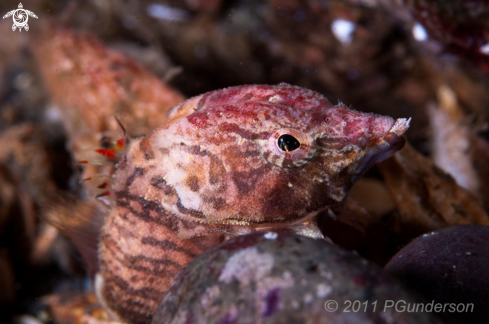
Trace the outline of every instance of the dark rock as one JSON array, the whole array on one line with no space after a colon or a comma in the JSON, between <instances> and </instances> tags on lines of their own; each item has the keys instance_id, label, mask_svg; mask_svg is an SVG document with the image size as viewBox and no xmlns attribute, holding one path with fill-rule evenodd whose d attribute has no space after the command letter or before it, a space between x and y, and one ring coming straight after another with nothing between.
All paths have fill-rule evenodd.
<instances>
[{"instance_id":1,"label":"dark rock","mask_svg":"<svg viewBox=\"0 0 489 324\"><path fill-rule=\"evenodd\" d=\"M489 278L488 274L489 258L489 226L469 225L457 225L424 235L413 241L396 254L386 266L385 270L395 275L412 288L417 290L430 300L444 304L449 303L460 307L465 306L464 312L456 311L451 313L448 309L442 314L456 319L463 323L489 323ZM469 304L473 304L473 313Z\"/></svg>"},{"instance_id":2,"label":"dark rock","mask_svg":"<svg viewBox=\"0 0 489 324\"><path fill-rule=\"evenodd\" d=\"M354 254L321 240L317 240L288 233L263 232L237 237L229 240L194 259L176 278L174 283L161 303L153 320L153 324L166 323L338 323L441 323L432 314L418 313L396 312L394 307L385 307L400 301L406 305L421 302L404 289L400 283L379 268Z\"/></svg>"}]
</instances>

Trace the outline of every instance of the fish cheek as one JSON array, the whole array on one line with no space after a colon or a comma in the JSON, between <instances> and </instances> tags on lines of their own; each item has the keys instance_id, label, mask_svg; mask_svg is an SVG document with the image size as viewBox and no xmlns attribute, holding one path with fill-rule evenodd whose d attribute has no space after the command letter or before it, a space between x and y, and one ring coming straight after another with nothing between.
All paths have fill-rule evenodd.
<instances>
[{"instance_id":1,"label":"fish cheek","mask_svg":"<svg viewBox=\"0 0 489 324\"><path fill-rule=\"evenodd\" d=\"M307 204L307 200L304 196L305 192L301 179L301 172L297 169L282 169L275 174L274 185L270 186L270 185L262 187L263 201L261 214L263 215L265 222L279 223L280 222L287 222L295 220L303 216L303 212ZM264 191L269 187L268 191ZM272 183L271 180L268 184Z\"/></svg>"},{"instance_id":2,"label":"fish cheek","mask_svg":"<svg viewBox=\"0 0 489 324\"><path fill-rule=\"evenodd\" d=\"M210 157L209 174L209 183L212 185L216 185L220 183L221 183L220 189L221 188L225 188L224 184L225 184L226 175L226 171L224 166L221 160L215 156L210 154L209 159Z\"/></svg>"},{"instance_id":3,"label":"fish cheek","mask_svg":"<svg viewBox=\"0 0 489 324\"><path fill-rule=\"evenodd\" d=\"M306 202L305 200L299 197L295 197L291 194L281 188L275 188L267 195L266 202L263 206L262 213L266 217L265 221L270 222L284 222L293 220L299 218L297 211L303 208Z\"/></svg>"},{"instance_id":4,"label":"fish cheek","mask_svg":"<svg viewBox=\"0 0 489 324\"><path fill-rule=\"evenodd\" d=\"M302 177L303 192L308 192L308 203L306 207L306 212L309 213L322 210L328 206L334 205L342 201L345 197L351 182L350 180L351 176L347 174L338 173L333 165L342 162L341 158L324 160L316 157L304 166Z\"/></svg>"}]
</instances>

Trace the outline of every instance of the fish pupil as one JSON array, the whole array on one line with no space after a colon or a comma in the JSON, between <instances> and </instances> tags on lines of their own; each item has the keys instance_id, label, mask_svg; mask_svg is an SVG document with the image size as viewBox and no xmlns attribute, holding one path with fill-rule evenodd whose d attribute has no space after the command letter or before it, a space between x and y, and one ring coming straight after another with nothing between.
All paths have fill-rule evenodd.
<instances>
[{"instance_id":1,"label":"fish pupil","mask_svg":"<svg viewBox=\"0 0 489 324\"><path fill-rule=\"evenodd\" d=\"M291 135L287 134L283 134L285 135L281 135L278 139L277 142L278 147L283 151L290 152L295 150L299 148L301 144L300 143L296 138Z\"/></svg>"}]
</instances>

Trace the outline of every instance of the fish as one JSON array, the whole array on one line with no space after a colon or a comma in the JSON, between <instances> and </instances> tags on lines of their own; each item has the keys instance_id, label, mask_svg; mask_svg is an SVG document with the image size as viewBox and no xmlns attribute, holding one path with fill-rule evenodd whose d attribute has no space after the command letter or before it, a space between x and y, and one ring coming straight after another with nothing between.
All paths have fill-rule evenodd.
<instances>
[{"instance_id":1,"label":"fish","mask_svg":"<svg viewBox=\"0 0 489 324\"><path fill-rule=\"evenodd\" d=\"M110 207L99 230L88 227L98 243L98 249L91 248L87 259L91 260L95 291L101 303L114 319L130 323L150 323L159 303L180 270L199 254L231 237L258 231L283 230L318 238L323 237L317 225L317 219L325 216L330 208L342 202L357 179L371 166L388 158L403 147L406 141L403 135L409 127L410 119L402 118L396 120L391 117L356 111L341 103L334 105L321 94L298 86L283 83L276 85L243 85L209 92L189 99L171 108L167 121L143 137L119 140L115 149L123 151L106 194L111 200ZM101 150L101 154L112 158L114 152Z\"/></svg>"}]
</instances>

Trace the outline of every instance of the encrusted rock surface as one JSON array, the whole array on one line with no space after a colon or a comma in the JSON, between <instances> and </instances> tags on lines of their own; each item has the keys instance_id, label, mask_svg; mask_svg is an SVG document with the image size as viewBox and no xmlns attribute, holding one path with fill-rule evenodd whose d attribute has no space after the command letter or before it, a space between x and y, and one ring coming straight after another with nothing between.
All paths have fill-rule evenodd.
<instances>
[{"instance_id":1,"label":"encrusted rock surface","mask_svg":"<svg viewBox=\"0 0 489 324\"><path fill-rule=\"evenodd\" d=\"M411 304L423 302L405 290L399 282L376 266L371 264L357 256L322 240L317 240L288 233L268 232L251 234L234 238L204 253L192 261L177 277L174 283L161 303L157 312L153 319L153 324L167 323L359 323L441 323L430 313L395 313L394 308L385 306L400 301Z\"/></svg>"}]
</instances>

